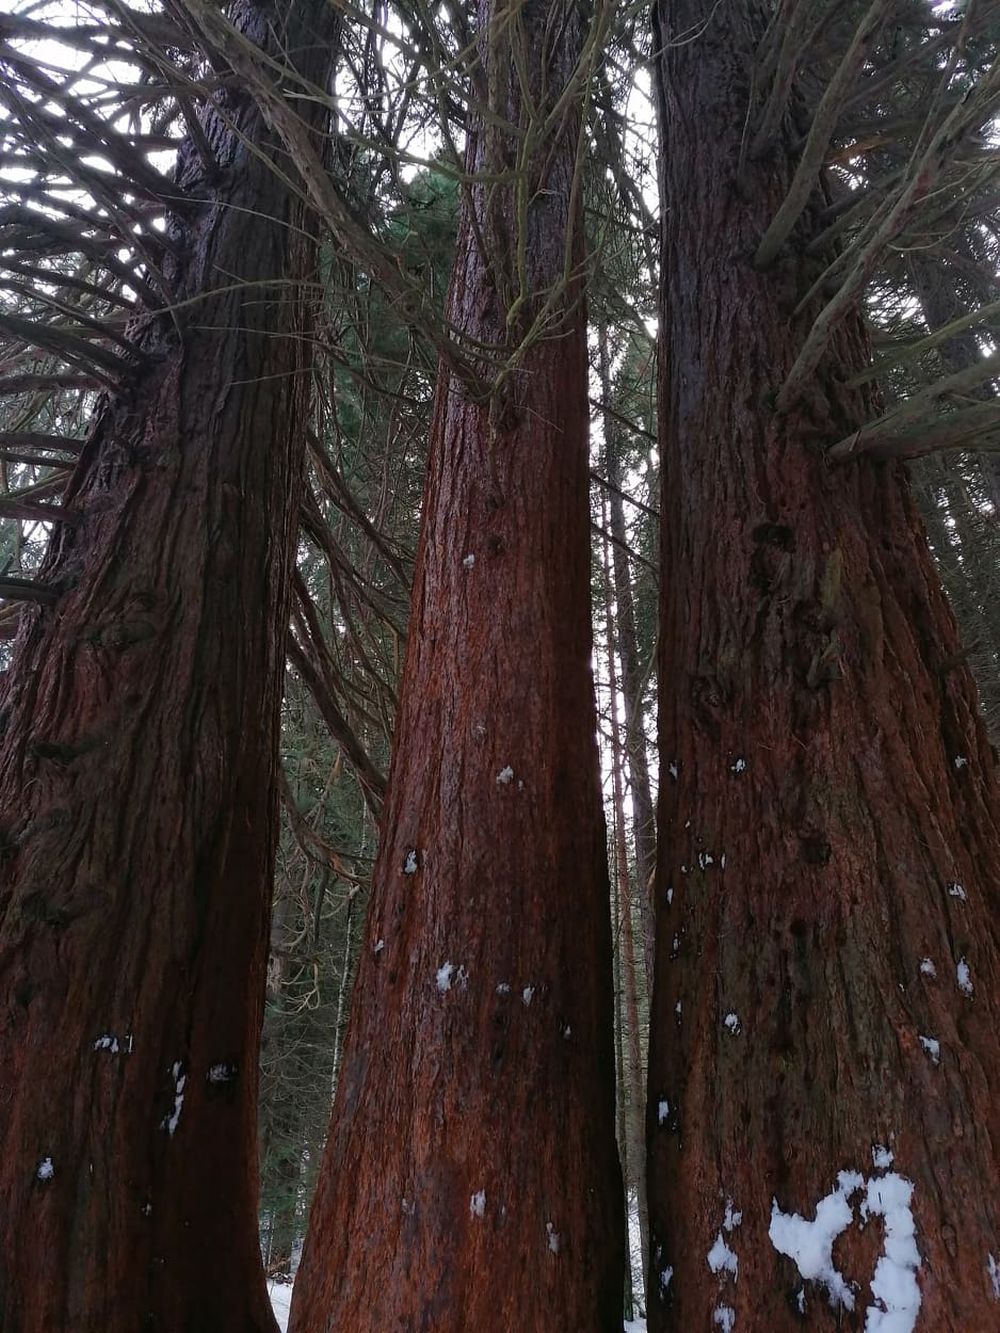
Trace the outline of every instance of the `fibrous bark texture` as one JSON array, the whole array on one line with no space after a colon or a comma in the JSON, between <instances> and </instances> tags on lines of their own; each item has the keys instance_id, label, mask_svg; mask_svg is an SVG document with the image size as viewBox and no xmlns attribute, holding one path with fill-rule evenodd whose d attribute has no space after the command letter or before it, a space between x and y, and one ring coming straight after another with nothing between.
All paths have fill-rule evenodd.
<instances>
[{"instance_id":1,"label":"fibrous bark texture","mask_svg":"<svg viewBox=\"0 0 1000 1333\"><path fill-rule=\"evenodd\" d=\"M144 316L134 335L146 358L127 390L102 402L65 502L74 521L53 540L42 578L59 598L26 614L3 687L0 905L0 1328L21 1333L142 1329L215 1333L273 1329L256 1239L256 1077L275 829L278 720L309 381L309 304L296 284L311 278L316 246L293 188L270 165L283 156L248 98L229 86L203 119L218 171L208 180L190 143L181 148L176 182L187 203L168 224L174 242L163 269L177 311ZM316 84L324 81L332 38L321 5L289 6L290 24L270 5L245 3L234 17L246 37L291 60Z\"/></svg>"},{"instance_id":2,"label":"fibrous bark texture","mask_svg":"<svg viewBox=\"0 0 1000 1333\"><path fill-rule=\"evenodd\" d=\"M656 74L663 123L662 582L658 932L648 1120L653 1271L650 1330L963 1329L997 1327L1000 1242L995 1191L1000 1133L997 922L999 862L995 771L971 680L900 468L866 459L829 468L821 449L862 425L878 405L842 385L869 360L860 317L843 322L807 398L781 416L772 407L808 327L788 313L811 279L798 255L814 217L808 210L778 266L758 274L751 260L793 172L790 128L769 158L738 169L754 49L768 15L746 0L659 0Z\"/></svg>"},{"instance_id":3,"label":"fibrous bark texture","mask_svg":"<svg viewBox=\"0 0 1000 1333\"><path fill-rule=\"evenodd\" d=\"M450 302L451 321L472 336L518 357L489 401L479 401L449 373L442 374L434 417L401 704L368 921L328 1144L293 1302L291 1328L368 1333L573 1330L606 1333L620 1329L624 1256L622 1202L615 1145L609 904L590 657L586 327L578 274L562 285L566 259L579 257L579 200L574 190L579 121L572 100L544 133L541 118L566 86L580 46L578 5L552 0L501 14L486 3L479 12L484 83L495 111L522 130L504 129L495 116L472 133L469 172L507 173L526 150L529 176L518 185L476 184L465 195ZM550 295L545 338L519 345ZM536 93L535 120L520 99L519 70Z\"/></svg>"}]
</instances>

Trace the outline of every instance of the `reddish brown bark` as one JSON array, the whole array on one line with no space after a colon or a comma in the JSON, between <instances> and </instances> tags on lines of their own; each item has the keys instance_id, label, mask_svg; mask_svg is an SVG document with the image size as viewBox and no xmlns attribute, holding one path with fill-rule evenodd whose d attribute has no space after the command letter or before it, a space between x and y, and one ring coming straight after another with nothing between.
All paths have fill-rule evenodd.
<instances>
[{"instance_id":1,"label":"reddish brown bark","mask_svg":"<svg viewBox=\"0 0 1000 1333\"><path fill-rule=\"evenodd\" d=\"M434 419L399 718L366 934L326 1154L292 1308L292 1329L367 1332L567 1329L608 1333L620 1329L624 1256L622 1200L615 1145L609 904L590 659L586 326L578 279L553 304L559 322L529 348L490 401L475 401L455 378L442 374ZM571 107L531 157L524 258L527 303L515 309L517 230L512 186L475 186L465 198L450 302L451 319L477 339L512 350L563 273L568 236L579 254L579 201L572 190L579 118ZM548 0L497 22L489 4L480 9L485 85L509 121L527 123L506 36L518 43L541 109L559 97L580 48L578 5ZM494 124L472 134L469 169L510 165L519 139ZM470 200L487 252L477 244Z\"/></svg>"},{"instance_id":2,"label":"reddish brown bark","mask_svg":"<svg viewBox=\"0 0 1000 1333\"><path fill-rule=\"evenodd\" d=\"M133 1329L232 1331L273 1330L256 1237L256 1063L267 951L270 880L275 839L277 732L309 382L309 303L291 283L310 277L316 252L300 202L268 162L283 157L248 99L233 88L203 122L220 170L209 182L190 144L180 150L178 185L202 204L170 223L181 258L164 260L177 314L148 317L135 335L150 359L127 391L103 402L66 499L76 521L53 542L42 577L59 600L27 613L4 684L0 796L4 838L0 890L0 1328L23 1333ZM323 83L331 52L323 5L296 6L290 27L272 7L245 3L234 16L249 38L289 54L314 82Z\"/></svg>"},{"instance_id":3,"label":"reddish brown bark","mask_svg":"<svg viewBox=\"0 0 1000 1333\"><path fill-rule=\"evenodd\" d=\"M853 1289L854 1312L832 1308L826 1288L803 1277L769 1239L773 1205L810 1218L846 1168L878 1179L873 1146L892 1150L892 1171L911 1182L921 1300L916 1330L993 1329L1000 1315L990 1256L1000 1256L995 1180L1000 1132L997 888L1000 867L994 763L948 609L900 468L863 459L838 469L826 466L821 449L858 427L878 405L842 386L869 358L860 318L844 322L811 388L810 399L781 417L771 409L807 328L788 313L810 279L794 248L773 272L755 273L751 258L791 176L790 133L772 157L737 174L754 47L767 13L743 0L660 0L657 74L663 127L662 592L657 986L652 1027L649 1134L652 1245L658 1279L651 1294L650 1330L866 1328L867 1309L881 1309L870 1283L886 1235L880 1219L844 1230L832 1258ZM973 993L962 993L965 963Z\"/></svg>"}]
</instances>

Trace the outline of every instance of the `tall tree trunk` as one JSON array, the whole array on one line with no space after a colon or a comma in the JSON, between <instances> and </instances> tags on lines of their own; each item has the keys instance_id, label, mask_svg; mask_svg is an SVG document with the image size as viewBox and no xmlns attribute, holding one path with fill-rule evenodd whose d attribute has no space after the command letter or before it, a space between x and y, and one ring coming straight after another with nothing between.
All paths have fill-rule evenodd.
<instances>
[{"instance_id":1,"label":"tall tree trunk","mask_svg":"<svg viewBox=\"0 0 1000 1333\"><path fill-rule=\"evenodd\" d=\"M598 777L591 655L586 326L580 281L581 223L576 181L579 119L574 95L540 139L542 120L566 88L581 48L581 10L575 0L543 0L512 13L483 4L478 15L484 78L494 114L471 133L468 171L502 177L534 137L525 180L470 186L464 200L449 307L452 323L517 360L486 402L443 370L431 434L423 520L392 765L365 938L325 1160L292 1307L293 1330L538 1330L552 1327L607 1333L620 1329L624 1256L623 1207L615 1141L610 926L605 836ZM548 294L547 336L520 347ZM519 71L531 87L536 119L521 100ZM562 284L567 256L574 275Z\"/></svg>"},{"instance_id":2,"label":"tall tree trunk","mask_svg":"<svg viewBox=\"0 0 1000 1333\"><path fill-rule=\"evenodd\" d=\"M619 426L608 413L604 413L605 457L612 549L617 638L621 660L622 691L626 710L625 746L629 771L633 813L633 828L640 896L640 917L643 928L643 950L648 994L652 989L654 946L654 927L652 905L652 887L656 855L655 818L651 791L642 694L642 682L622 492L623 477L619 448ZM609 406L612 396L610 362L606 324L602 321L598 330L598 348L603 402Z\"/></svg>"},{"instance_id":3,"label":"tall tree trunk","mask_svg":"<svg viewBox=\"0 0 1000 1333\"><path fill-rule=\"evenodd\" d=\"M624 986L627 1059L627 1136L631 1171L625 1170L626 1199L630 1185L635 1185L644 1274L648 1261L649 1241L644 1130L645 1086L641 1047L632 888L630 880L624 810L623 751L618 704L618 694L609 541L605 538L603 545L606 644L608 657L612 779L614 819L613 835L618 917L621 923L618 953Z\"/></svg>"},{"instance_id":4,"label":"tall tree trunk","mask_svg":"<svg viewBox=\"0 0 1000 1333\"><path fill-rule=\"evenodd\" d=\"M135 336L148 358L127 391L103 401L66 500L75 521L53 540L42 578L61 593L56 606L27 612L3 688L4 735L0 764L3 853L0 865L0 1175L0 1328L20 1333L133 1328L248 1332L273 1329L257 1238L256 1081L276 819L277 744L288 600L309 389L309 304L293 284L311 277L316 247L282 154L248 97L229 85L203 119L218 170L210 180L190 142L181 148L176 179L190 206L168 224L179 249L164 260L176 312L146 315ZM296 62L313 84L324 84L331 57L329 11L318 2L279 9L247 1L233 15L246 37Z\"/></svg>"},{"instance_id":5,"label":"tall tree trunk","mask_svg":"<svg viewBox=\"0 0 1000 1333\"><path fill-rule=\"evenodd\" d=\"M993 1328L997 1320L998 1203L982 1182L996 1179L1000 1121L997 913L1000 869L994 760L977 712L976 696L901 468L865 458L831 469L821 450L872 417L877 404L843 386L870 359L860 316L843 323L805 401L783 416L771 408L806 331L788 312L810 279L794 252L769 273L755 272L751 258L791 179L793 133L736 179L754 54L768 11L744 0L658 0L657 81L663 130L662 581L658 931L648 1119L652 1244L659 1277L651 1301L650 1330L711 1329L885 1328L915 1327L936 1331Z\"/></svg>"}]
</instances>

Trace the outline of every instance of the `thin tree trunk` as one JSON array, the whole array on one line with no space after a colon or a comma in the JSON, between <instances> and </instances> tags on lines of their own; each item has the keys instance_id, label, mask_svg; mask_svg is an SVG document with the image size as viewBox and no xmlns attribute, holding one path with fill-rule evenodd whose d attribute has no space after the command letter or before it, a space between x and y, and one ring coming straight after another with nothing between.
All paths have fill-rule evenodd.
<instances>
[{"instance_id":1,"label":"thin tree trunk","mask_svg":"<svg viewBox=\"0 0 1000 1333\"><path fill-rule=\"evenodd\" d=\"M311 278L316 248L297 196L269 163L288 164L248 97L228 86L203 121L219 170L211 182L190 143L180 150L177 186L200 206L169 224L181 258L164 260L177 310L145 316L135 335L150 359L128 390L103 402L65 500L77 520L53 540L42 578L61 593L56 606L27 611L3 689L4 736L0 765L3 854L0 869L0 1196L0 1328L15 1333L142 1328L243 1333L274 1329L262 1273L257 1231L256 1070L268 944L268 914L276 827L276 764L285 635L309 391L309 307L292 283ZM233 15L247 37L295 60L311 82L323 85L331 57L329 13L321 4L290 5L287 26L273 8L245 3Z\"/></svg>"},{"instance_id":2,"label":"thin tree trunk","mask_svg":"<svg viewBox=\"0 0 1000 1333\"><path fill-rule=\"evenodd\" d=\"M603 546L606 645L608 654L615 867L619 917L621 926L619 954L623 976L625 1000L627 1061L627 1134L631 1174L625 1174L626 1189L635 1182L644 1274L648 1263L649 1237L644 1130L645 1096L636 972L636 954L633 924L633 909L624 814L623 759L619 715L614 623L612 611L609 542L605 539Z\"/></svg>"},{"instance_id":3,"label":"thin tree trunk","mask_svg":"<svg viewBox=\"0 0 1000 1333\"><path fill-rule=\"evenodd\" d=\"M485 402L442 370L434 418L400 709L368 920L327 1149L292 1307L292 1330L547 1331L554 1321L579 1333L620 1333L624 1261L623 1205L615 1141L609 888L598 770L591 658L586 322L579 277L561 286L567 256L578 275L582 236L576 177L579 112L570 100L530 157L521 185L476 184L465 194L448 310L455 326L519 359ZM484 2L478 15L484 78L495 114L470 134L469 172L508 173L526 140L503 128L503 121L534 133L566 86L580 50L582 12L574 0L544 0L511 13ZM554 297L546 336L518 350L548 292ZM535 103L534 121L520 95L523 72Z\"/></svg>"},{"instance_id":4,"label":"thin tree trunk","mask_svg":"<svg viewBox=\"0 0 1000 1333\"><path fill-rule=\"evenodd\" d=\"M628 1127L626 1086L627 1072L625 1052L625 1025L620 930L613 939L613 974L615 994L616 1116L617 1143L623 1183L625 1187L625 1221L628 1246L628 1261L625 1266L624 1310L626 1318L632 1319L634 1312L634 1284L631 1257L631 1237L628 1230L629 1224L628 1183L631 1178L628 1145ZM616 878L611 878L613 919L617 923L620 919L621 908Z\"/></svg>"},{"instance_id":5,"label":"thin tree trunk","mask_svg":"<svg viewBox=\"0 0 1000 1333\"><path fill-rule=\"evenodd\" d=\"M650 1104L669 1103L667 1116L648 1114L652 1242L659 1275L649 1329L785 1330L889 1327L946 1331L996 1326L1000 1232L994 1191L1000 1130L997 792L993 758L955 632L901 468L863 458L831 469L821 450L875 415L877 402L844 386L870 359L860 315L845 320L804 401L782 416L771 407L800 349L807 326L787 313L809 280L794 251L772 272L756 273L751 260L793 174L792 131L736 181L754 52L767 12L738 0L659 0L656 77L663 130L664 247L661 362L662 592L657 976L650 1053ZM837 1244L825 1264L806 1253L826 1223Z\"/></svg>"},{"instance_id":6,"label":"thin tree trunk","mask_svg":"<svg viewBox=\"0 0 1000 1333\"><path fill-rule=\"evenodd\" d=\"M640 665L622 493L623 480L619 450L619 427L609 414L604 414L605 460L612 541L617 638L621 662L622 691L626 710L625 748L628 762L633 813L633 832L640 889L640 917L643 929L643 947L648 995L652 990L654 943L654 925L652 905L652 888L656 857L655 818L651 791L642 694L643 675ZM598 349L603 402L610 405L612 392L607 327L603 320L598 327Z\"/></svg>"}]
</instances>

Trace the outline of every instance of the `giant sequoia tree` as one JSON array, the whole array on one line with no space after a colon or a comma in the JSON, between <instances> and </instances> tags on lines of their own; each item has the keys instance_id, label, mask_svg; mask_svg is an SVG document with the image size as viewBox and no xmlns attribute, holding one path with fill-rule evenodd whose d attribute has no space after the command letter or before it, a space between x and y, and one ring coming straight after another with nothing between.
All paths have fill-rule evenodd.
<instances>
[{"instance_id":1,"label":"giant sequoia tree","mask_svg":"<svg viewBox=\"0 0 1000 1333\"><path fill-rule=\"evenodd\" d=\"M4 322L56 356L97 371L106 391L55 520L57 531L35 583L3 683L0 1049L0 1327L22 1333L60 1329L267 1330L274 1327L261 1274L256 1221L256 1067L276 820L277 729L310 379L310 281L314 275L315 233L279 139L217 51L189 70L211 74L209 96L180 79L189 129L171 182L143 160L142 141L98 117L13 41L49 35L13 18L4 21L5 96L43 203L47 175L77 187L74 239L103 263L135 241L148 267L125 275L141 295L126 336L108 353L83 315L76 330ZM291 91L324 87L333 55L330 12L324 4L239 2L231 9L235 34L282 64ZM8 210L7 253L28 264L33 242L67 235L57 214ZM188 51L200 41L177 10L170 21L148 21L165 50ZM123 12L120 25L80 32L83 44L143 39L142 18ZM162 239L135 221L153 202L168 207ZM127 182L114 187L86 162L109 158ZM144 59L146 87L173 62ZM299 101L314 130L323 118L318 101Z\"/></svg>"},{"instance_id":2,"label":"giant sequoia tree","mask_svg":"<svg viewBox=\"0 0 1000 1333\"><path fill-rule=\"evenodd\" d=\"M986 1329L997 1325L1000 1222L994 1192L1000 1137L997 782L975 692L899 463L891 457L934 435L946 442L961 414L928 424L911 409L881 419L858 298L879 254L963 152L974 125L969 82L950 85L952 32L928 26L939 53L909 171L876 191L838 197L819 173L843 106L861 78L897 89L906 81L869 63L891 7L826 12L824 35L850 22L831 62L820 43L810 83L795 84L798 48L818 31L816 14L767 7L741 0L659 0L656 74L663 132L661 760L659 922L649 1119L653 1245L652 1329L747 1328ZM868 202L872 211L841 252L824 229ZM995 106L995 62L980 109Z\"/></svg>"},{"instance_id":3,"label":"giant sequoia tree","mask_svg":"<svg viewBox=\"0 0 1000 1333\"><path fill-rule=\"evenodd\" d=\"M610 938L606 852L599 790L590 655L586 324L582 293L580 107L598 30L586 34L577 0L541 0L513 10L486 2L479 9L473 119L449 312L452 324L490 356L477 385L442 368L436 403L401 702L367 930L326 1153L292 1308L292 1329L540 1330L552 1326L606 1333L620 1328L624 1247L614 1124Z\"/></svg>"}]
</instances>

